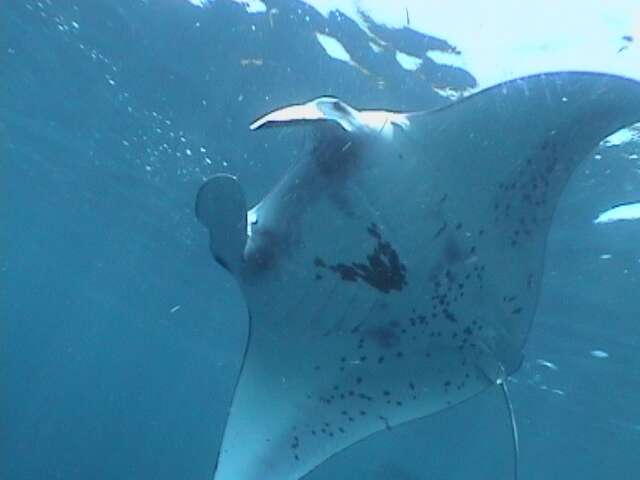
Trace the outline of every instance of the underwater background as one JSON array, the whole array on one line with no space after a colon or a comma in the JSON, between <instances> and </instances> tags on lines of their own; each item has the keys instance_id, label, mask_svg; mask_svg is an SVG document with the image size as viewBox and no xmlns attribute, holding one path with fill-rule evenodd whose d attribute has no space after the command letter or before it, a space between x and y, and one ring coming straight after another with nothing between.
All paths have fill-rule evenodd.
<instances>
[{"instance_id":1,"label":"underwater background","mask_svg":"<svg viewBox=\"0 0 640 480\"><path fill-rule=\"evenodd\" d=\"M465 1L437 11L469 45L444 36L441 23L422 34L416 24L429 21L430 10L397 6L393 17L367 9L356 13L346 2L316 2L315 6L294 0L260 2L160 0L10 1L0 3L0 382L0 479L211 479L247 332L247 312L232 277L210 260L206 234L193 215L194 195L204 178L223 171L240 177L252 204L262 197L306 148L303 138L284 129L269 137L250 135L248 124L275 107L331 93L358 107L416 110L435 108L492 83L545 69L595 69L640 78L640 8L624 1L594 14L595 2L551 12L567 30L547 38L544 22L538 26L536 47L509 44L509 36L535 21L516 9L488 11L484 20L465 10ZM635 478L640 466L640 220L595 225L597 215L620 203L640 201L640 133L636 126L607 141L577 170L560 204L548 244L543 291L522 367L511 380L510 389L520 433L521 479L562 478ZM332 458L308 477L312 479L428 479L511 478L512 449L505 407L486 394L443 413L377 434ZM513 30L495 29L483 21L500 16ZM621 28L595 31L598 17ZM593 24L571 18L567 11L595 20ZM575 40L582 58L568 47ZM541 55L560 45L559 54Z\"/></svg>"}]
</instances>

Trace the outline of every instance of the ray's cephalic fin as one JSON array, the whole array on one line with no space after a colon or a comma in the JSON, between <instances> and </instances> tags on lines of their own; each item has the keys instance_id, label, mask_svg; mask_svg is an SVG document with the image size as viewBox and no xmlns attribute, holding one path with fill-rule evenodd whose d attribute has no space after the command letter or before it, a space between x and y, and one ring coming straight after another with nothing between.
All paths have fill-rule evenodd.
<instances>
[{"instance_id":1,"label":"ray's cephalic fin","mask_svg":"<svg viewBox=\"0 0 640 480\"><path fill-rule=\"evenodd\" d=\"M219 174L208 179L200 188L197 194L195 207L196 217L209 231L210 250L215 260L226 269L231 272L237 272L238 268L242 261L244 251L247 240L247 207L245 194L237 179L231 175Z\"/></svg>"}]
</instances>

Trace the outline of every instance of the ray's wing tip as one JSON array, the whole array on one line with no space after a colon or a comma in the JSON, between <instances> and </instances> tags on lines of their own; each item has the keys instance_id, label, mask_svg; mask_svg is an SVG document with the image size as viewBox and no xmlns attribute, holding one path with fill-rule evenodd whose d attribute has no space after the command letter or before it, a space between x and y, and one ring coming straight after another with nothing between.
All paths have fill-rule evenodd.
<instances>
[{"instance_id":1,"label":"ray's wing tip","mask_svg":"<svg viewBox=\"0 0 640 480\"><path fill-rule=\"evenodd\" d=\"M317 118L318 112L305 105L292 104L282 107L272 111L260 117L250 124L249 128L253 131L260 129L264 127L283 125L298 121L308 120Z\"/></svg>"},{"instance_id":2,"label":"ray's wing tip","mask_svg":"<svg viewBox=\"0 0 640 480\"><path fill-rule=\"evenodd\" d=\"M300 119L293 118L289 118L282 114L281 110L277 110L277 111L269 113L259 118L249 125L249 129L252 131L260 130L261 129L271 127L284 126L293 122Z\"/></svg>"},{"instance_id":3,"label":"ray's wing tip","mask_svg":"<svg viewBox=\"0 0 640 480\"><path fill-rule=\"evenodd\" d=\"M249 125L249 130L253 131L257 130L263 127L267 122L264 117L259 118Z\"/></svg>"}]
</instances>

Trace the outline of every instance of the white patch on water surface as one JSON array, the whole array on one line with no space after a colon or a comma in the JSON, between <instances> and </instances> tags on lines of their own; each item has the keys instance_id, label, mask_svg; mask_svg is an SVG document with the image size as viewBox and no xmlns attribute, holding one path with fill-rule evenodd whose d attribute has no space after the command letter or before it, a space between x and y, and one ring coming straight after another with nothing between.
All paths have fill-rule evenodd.
<instances>
[{"instance_id":1,"label":"white patch on water surface","mask_svg":"<svg viewBox=\"0 0 640 480\"><path fill-rule=\"evenodd\" d=\"M427 51L426 55L434 61L439 64L462 68L466 69L467 65L463 58L460 54L456 54L449 52L445 52L437 50Z\"/></svg>"},{"instance_id":2,"label":"white patch on water surface","mask_svg":"<svg viewBox=\"0 0 640 480\"><path fill-rule=\"evenodd\" d=\"M249 13L262 13L267 11L266 5L260 0L232 0L238 3L245 7L245 10ZM214 3L215 0L186 0L191 4L198 7L204 7L210 4Z\"/></svg>"},{"instance_id":3,"label":"white patch on water surface","mask_svg":"<svg viewBox=\"0 0 640 480\"><path fill-rule=\"evenodd\" d=\"M260 0L233 0L244 6L248 13L262 13L267 11L266 5Z\"/></svg>"},{"instance_id":4,"label":"white patch on water surface","mask_svg":"<svg viewBox=\"0 0 640 480\"><path fill-rule=\"evenodd\" d=\"M173 306L170 310L170 314L171 312L172 314L178 311L181 307L181 305L177 305Z\"/></svg>"},{"instance_id":5,"label":"white patch on water surface","mask_svg":"<svg viewBox=\"0 0 640 480\"><path fill-rule=\"evenodd\" d=\"M617 206L601 213L594 221L595 224L611 223L613 222L627 220L635 220L640 219L640 201L635 203L630 203Z\"/></svg>"},{"instance_id":6,"label":"white patch on water surface","mask_svg":"<svg viewBox=\"0 0 640 480\"><path fill-rule=\"evenodd\" d=\"M603 259L608 259L612 258L612 255L610 254L603 254L598 258Z\"/></svg>"},{"instance_id":7,"label":"white patch on water surface","mask_svg":"<svg viewBox=\"0 0 640 480\"><path fill-rule=\"evenodd\" d=\"M624 128L614 133L602 141L601 144L606 147L617 146L636 140L640 140L640 134L633 128Z\"/></svg>"},{"instance_id":8,"label":"white patch on water surface","mask_svg":"<svg viewBox=\"0 0 640 480\"><path fill-rule=\"evenodd\" d=\"M395 57L398 63L406 70L410 71L414 71L418 69L422 64L422 60L414 56L398 51L396 51Z\"/></svg>"},{"instance_id":9,"label":"white patch on water surface","mask_svg":"<svg viewBox=\"0 0 640 480\"><path fill-rule=\"evenodd\" d=\"M369 44L372 49L375 53L381 53L383 50L383 48L379 45L375 43L371 42L369 42Z\"/></svg>"},{"instance_id":10,"label":"white patch on water surface","mask_svg":"<svg viewBox=\"0 0 640 480\"><path fill-rule=\"evenodd\" d=\"M610 355L606 352L602 350L592 350L590 353L591 356L595 358L602 359L608 358L609 356Z\"/></svg>"},{"instance_id":11,"label":"white patch on water surface","mask_svg":"<svg viewBox=\"0 0 640 480\"><path fill-rule=\"evenodd\" d=\"M315 33L316 37L328 55L333 58L339 60L352 64L353 62L350 55L341 43L336 39L330 36L317 32Z\"/></svg>"}]
</instances>

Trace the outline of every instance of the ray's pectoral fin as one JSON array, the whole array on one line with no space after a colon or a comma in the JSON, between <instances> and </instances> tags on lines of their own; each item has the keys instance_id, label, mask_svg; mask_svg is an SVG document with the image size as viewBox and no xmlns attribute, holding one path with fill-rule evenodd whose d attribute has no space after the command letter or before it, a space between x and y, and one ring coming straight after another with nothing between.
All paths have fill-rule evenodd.
<instances>
[{"instance_id":1,"label":"ray's pectoral fin","mask_svg":"<svg viewBox=\"0 0 640 480\"><path fill-rule=\"evenodd\" d=\"M247 207L245 194L236 178L229 175L216 175L205 182L197 192L195 209L198 220L209 230L210 246L211 253L216 261L227 270L235 272L242 261L243 254L247 239Z\"/></svg>"}]
</instances>

